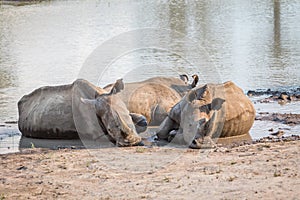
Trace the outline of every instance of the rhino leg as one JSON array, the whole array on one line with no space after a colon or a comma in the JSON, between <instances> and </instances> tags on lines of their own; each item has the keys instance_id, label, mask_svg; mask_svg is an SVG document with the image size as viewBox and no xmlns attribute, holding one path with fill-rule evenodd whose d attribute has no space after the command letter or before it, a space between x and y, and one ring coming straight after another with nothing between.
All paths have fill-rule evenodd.
<instances>
[{"instance_id":1,"label":"rhino leg","mask_svg":"<svg viewBox=\"0 0 300 200\"><path fill-rule=\"evenodd\" d=\"M168 140L169 136L169 133L173 130L175 130L179 128L179 125L173 120L168 116L169 117L166 117L164 121L161 124L157 132L157 136L159 140Z\"/></svg>"},{"instance_id":2,"label":"rhino leg","mask_svg":"<svg viewBox=\"0 0 300 200\"><path fill-rule=\"evenodd\" d=\"M195 149L204 148L214 148L217 146L215 142L212 140L213 132L213 122L215 119L215 113L208 121L204 118L200 120L199 121L198 129L195 138L190 145L190 148L197 148Z\"/></svg>"},{"instance_id":3,"label":"rhino leg","mask_svg":"<svg viewBox=\"0 0 300 200\"><path fill-rule=\"evenodd\" d=\"M169 142L171 142L176 135L178 135L179 130L173 130L169 132L168 141Z\"/></svg>"},{"instance_id":4,"label":"rhino leg","mask_svg":"<svg viewBox=\"0 0 300 200\"><path fill-rule=\"evenodd\" d=\"M141 133L147 130L147 127L148 125L146 117L140 114L134 113L130 113L130 115L135 126L137 133Z\"/></svg>"}]
</instances>

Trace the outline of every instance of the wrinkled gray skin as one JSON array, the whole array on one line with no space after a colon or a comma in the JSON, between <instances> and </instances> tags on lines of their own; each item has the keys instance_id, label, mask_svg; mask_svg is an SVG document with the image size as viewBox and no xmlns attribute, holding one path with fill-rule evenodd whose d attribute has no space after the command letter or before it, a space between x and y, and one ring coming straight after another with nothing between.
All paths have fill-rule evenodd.
<instances>
[{"instance_id":1,"label":"wrinkled gray skin","mask_svg":"<svg viewBox=\"0 0 300 200\"><path fill-rule=\"evenodd\" d=\"M120 146L127 146L136 145L141 143L141 138L137 133L131 116L125 105L119 97L118 94L124 87L122 80L118 80L113 86L109 94L107 91L93 85L85 80L76 80L73 84L67 85L40 88L28 95L26 95L18 102L19 116L19 128L24 136L36 138L59 139L69 139L78 138L78 132L81 138L89 138L95 140L106 135L110 141ZM133 114L136 120L144 122L142 116Z\"/></svg>"},{"instance_id":2,"label":"wrinkled gray skin","mask_svg":"<svg viewBox=\"0 0 300 200\"><path fill-rule=\"evenodd\" d=\"M189 91L180 102L175 105L160 126L157 132L157 136L159 140L168 140L169 142L174 139L177 143L186 144L193 148L201 148L204 143L210 143L211 145L215 145L212 138L219 138L234 137L248 134L248 133L254 122L255 114L255 110L252 103L239 87L230 81L223 84L209 84L195 88Z\"/></svg>"},{"instance_id":3,"label":"wrinkled gray skin","mask_svg":"<svg viewBox=\"0 0 300 200\"><path fill-rule=\"evenodd\" d=\"M192 84L188 84L188 77L185 75L180 75L180 78L168 77L156 77L148 79L144 81L131 83L125 83L125 89L120 93L120 97L124 102L130 112L140 114L146 117L147 121L150 126L159 126L168 114L168 113L175 104L180 101L183 96L191 89L197 85L198 79L198 75L193 75L194 80ZM109 91L112 85L110 84L103 88Z\"/></svg>"}]
</instances>

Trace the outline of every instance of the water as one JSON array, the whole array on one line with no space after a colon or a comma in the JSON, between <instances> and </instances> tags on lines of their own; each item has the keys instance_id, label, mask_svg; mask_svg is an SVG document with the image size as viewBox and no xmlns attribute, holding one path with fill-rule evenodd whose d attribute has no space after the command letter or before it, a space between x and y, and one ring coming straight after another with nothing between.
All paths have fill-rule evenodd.
<instances>
[{"instance_id":1,"label":"water","mask_svg":"<svg viewBox=\"0 0 300 200\"><path fill-rule=\"evenodd\" d=\"M161 30L160 36L154 39L162 43L181 40L175 33L166 35L164 30L169 30L186 36L202 49L199 55L199 61L204 57L210 61L208 65L194 66L176 54L169 51L148 49L137 50L121 57L111 64L116 70L105 75L100 85L108 83L119 76L118 71L122 67L126 69L134 69L134 65L140 68L128 72L126 81L133 81L143 79L153 75L173 74L187 72L190 76L194 73L200 73L201 81L206 82L213 80L223 81L232 80L246 91L250 89L265 88L298 87L300 82L300 2L296 0L283 1L277 0L237 0L229 1L225 0L195 1L141 1L101 1L97 0L81 1L64 1L49 1L23 6L0 5L0 122L17 121L17 101L24 95L41 86L50 85L66 84L75 80L87 58L97 47L106 41L127 31L150 27ZM183 53L191 51L191 46L187 43L177 43L174 48ZM286 106L283 112L291 112L295 109ZM276 106L271 109L280 109Z\"/></svg>"}]
</instances>

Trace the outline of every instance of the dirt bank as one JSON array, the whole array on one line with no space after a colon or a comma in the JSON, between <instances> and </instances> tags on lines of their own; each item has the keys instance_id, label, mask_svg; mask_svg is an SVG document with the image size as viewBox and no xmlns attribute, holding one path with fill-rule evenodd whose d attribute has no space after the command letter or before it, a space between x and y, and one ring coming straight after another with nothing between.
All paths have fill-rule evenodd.
<instances>
[{"instance_id":1,"label":"dirt bank","mask_svg":"<svg viewBox=\"0 0 300 200\"><path fill-rule=\"evenodd\" d=\"M299 199L300 193L300 157L299 152L300 140L285 142L278 140L278 142L265 142L231 148L222 148L206 150L178 149L157 147L149 148L141 147L119 148L112 148L93 150L74 150L68 149L55 151L51 150L29 149L21 153L0 155L0 199L51 199L55 198L66 199L193 199L197 198L204 199L275 199Z\"/></svg>"}]
</instances>

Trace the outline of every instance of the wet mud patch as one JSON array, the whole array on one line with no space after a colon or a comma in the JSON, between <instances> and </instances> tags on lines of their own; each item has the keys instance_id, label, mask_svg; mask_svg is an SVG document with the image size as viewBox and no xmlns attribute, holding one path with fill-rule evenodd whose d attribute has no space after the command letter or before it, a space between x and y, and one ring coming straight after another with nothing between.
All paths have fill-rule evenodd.
<instances>
[{"instance_id":1,"label":"wet mud patch","mask_svg":"<svg viewBox=\"0 0 300 200\"><path fill-rule=\"evenodd\" d=\"M256 102L263 103L268 103L277 102L281 104L285 104L291 102L300 101L300 87L292 89L283 91L284 90L275 90L275 91L270 89L266 90L249 90L246 94L250 97L264 97L253 102L256 103Z\"/></svg>"},{"instance_id":2,"label":"wet mud patch","mask_svg":"<svg viewBox=\"0 0 300 200\"><path fill-rule=\"evenodd\" d=\"M295 87L297 88L294 88L286 90L277 90L265 89L267 90L261 89L253 90L249 90L247 93L248 96L261 96L265 95L276 96L280 96L280 94L285 93L289 94L290 95L300 95L300 87Z\"/></svg>"},{"instance_id":3,"label":"wet mud patch","mask_svg":"<svg viewBox=\"0 0 300 200\"><path fill-rule=\"evenodd\" d=\"M255 119L255 120L268 121L272 121L284 124L291 125L296 125L300 124L300 114L296 114L288 113L290 114L284 113L285 114L279 113L275 113L263 112L259 112Z\"/></svg>"},{"instance_id":4,"label":"wet mud patch","mask_svg":"<svg viewBox=\"0 0 300 200\"><path fill-rule=\"evenodd\" d=\"M258 139L253 141L253 144L262 143L266 143L283 142L287 142L300 140L300 135L292 135L290 136L283 136L279 137L269 136Z\"/></svg>"}]
</instances>

